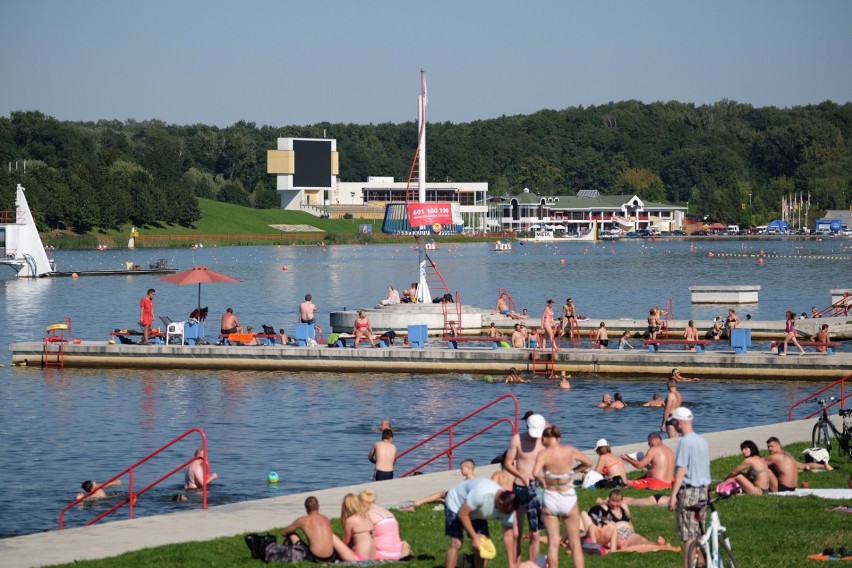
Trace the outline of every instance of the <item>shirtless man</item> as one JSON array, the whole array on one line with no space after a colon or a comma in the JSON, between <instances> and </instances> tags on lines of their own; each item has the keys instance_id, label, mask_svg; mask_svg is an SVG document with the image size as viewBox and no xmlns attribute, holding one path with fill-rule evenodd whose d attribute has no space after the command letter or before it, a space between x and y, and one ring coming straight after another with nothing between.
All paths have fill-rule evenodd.
<instances>
[{"instance_id":1,"label":"shirtless man","mask_svg":"<svg viewBox=\"0 0 852 568\"><path fill-rule=\"evenodd\" d=\"M576 321L576 309L572 299L567 297L566 303L563 307L561 316L562 322L561 321L562 336L564 337L568 329L569 339L573 341L573 335L574 333L573 328Z\"/></svg>"},{"instance_id":2,"label":"shirtless man","mask_svg":"<svg viewBox=\"0 0 852 568\"><path fill-rule=\"evenodd\" d=\"M221 319L220 332L223 335L227 335L233 333L242 333L243 329L237 317L234 313L232 308L228 307Z\"/></svg>"},{"instance_id":3,"label":"shirtless man","mask_svg":"<svg viewBox=\"0 0 852 568\"><path fill-rule=\"evenodd\" d=\"M610 408L612 405L612 399L611 395L607 394L603 394L602 401L596 405L600 408Z\"/></svg>"},{"instance_id":4,"label":"shirtless man","mask_svg":"<svg viewBox=\"0 0 852 568\"><path fill-rule=\"evenodd\" d=\"M542 526L542 514L541 505L536 490L533 471L537 455L544 449L541 439L544 430L547 425L543 415L533 414L526 419L527 432L513 435L511 442L503 463L504 469L515 477L512 491L518 496L519 504L516 514L516 522L517 530L516 537L518 562L522 557L521 544L523 540L524 518L525 511L529 521L530 537L529 558L534 559L538 557L540 549L540 530Z\"/></svg>"},{"instance_id":5,"label":"shirtless man","mask_svg":"<svg viewBox=\"0 0 852 568\"><path fill-rule=\"evenodd\" d=\"M770 490L773 492L788 492L795 491L798 484L798 464L794 457L783 449L778 438L773 436L766 441L770 455L764 459L774 475L770 479Z\"/></svg>"},{"instance_id":6,"label":"shirtless man","mask_svg":"<svg viewBox=\"0 0 852 568\"><path fill-rule=\"evenodd\" d=\"M678 432L670 422L670 416L673 411L682 405L682 396L677 389L677 380L671 377L667 383L668 392L665 401L662 423L660 429L668 434L669 438L678 438Z\"/></svg>"},{"instance_id":7,"label":"shirtless man","mask_svg":"<svg viewBox=\"0 0 852 568\"><path fill-rule=\"evenodd\" d=\"M96 481L92 480L85 481L80 485L84 492L80 493L80 492L77 493L75 499L79 500L85 498L86 500L93 499L100 499L108 497L104 490L106 487L118 486L122 484L121 479L117 479L101 485L98 485ZM94 491L91 495L87 495L94 490Z\"/></svg>"},{"instance_id":8,"label":"shirtless man","mask_svg":"<svg viewBox=\"0 0 852 568\"><path fill-rule=\"evenodd\" d=\"M665 404L661 397L658 393L653 393L652 400L647 402L643 404L643 407L664 407Z\"/></svg>"},{"instance_id":9,"label":"shirtless man","mask_svg":"<svg viewBox=\"0 0 852 568\"><path fill-rule=\"evenodd\" d=\"M693 320L689 320L687 327L684 329L683 336L684 340L691 341L698 340L698 332ZM695 345L690 345L688 344L683 346L685 350L694 351L696 349Z\"/></svg>"},{"instance_id":10,"label":"shirtless man","mask_svg":"<svg viewBox=\"0 0 852 568\"><path fill-rule=\"evenodd\" d=\"M205 454L203 449L198 449L195 453L195 460L185 469L185 484L184 489L202 489L205 485L204 479L205 465L209 473L209 464L205 458ZM218 477L217 473L213 473L208 476L206 484L208 485Z\"/></svg>"},{"instance_id":11,"label":"shirtless man","mask_svg":"<svg viewBox=\"0 0 852 568\"><path fill-rule=\"evenodd\" d=\"M622 459L638 470L649 468L648 473L642 478L634 480L630 485L636 489L646 489L655 490L670 489L674 478L675 453L663 443L661 435L654 431L647 438L649 449L641 459L635 459L628 455L621 455Z\"/></svg>"},{"instance_id":12,"label":"shirtless man","mask_svg":"<svg viewBox=\"0 0 852 568\"><path fill-rule=\"evenodd\" d=\"M300 323L313 324L315 323L315 312L317 308L312 301L312 296L309 294L305 294L305 300L300 305Z\"/></svg>"},{"instance_id":13,"label":"shirtless man","mask_svg":"<svg viewBox=\"0 0 852 568\"><path fill-rule=\"evenodd\" d=\"M305 501L306 515L298 518L282 530L282 535L293 544L302 540L297 532L300 529L307 539L307 543L303 542L308 550L309 554L307 561L318 563L334 563L338 559L351 562L359 559L333 532L329 519L320 513L318 500L313 496L309 496Z\"/></svg>"},{"instance_id":14,"label":"shirtless man","mask_svg":"<svg viewBox=\"0 0 852 568\"><path fill-rule=\"evenodd\" d=\"M390 428L382 431L382 440L374 444L369 454L368 459L375 464L374 481L379 481L393 479L394 474L393 471L394 465L397 458L397 449L393 442L393 432Z\"/></svg>"},{"instance_id":15,"label":"shirtless man","mask_svg":"<svg viewBox=\"0 0 852 568\"><path fill-rule=\"evenodd\" d=\"M608 347L609 342L607 330L605 326L605 322L601 322L600 324L597 338L599 349L606 350Z\"/></svg>"},{"instance_id":16,"label":"shirtless man","mask_svg":"<svg viewBox=\"0 0 852 568\"><path fill-rule=\"evenodd\" d=\"M565 371L563 370L560 375L558 385L559 389L567 390L571 388L571 386Z\"/></svg>"},{"instance_id":17,"label":"shirtless man","mask_svg":"<svg viewBox=\"0 0 852 568\"><path fill-rule=\"evenodd\" d=\"M520 315L510 309L508 302L507 294L508 293L504 292L500 294L495 307L496 312L500 314L505 315L513 319L520 319Z\"/></svg>"},{"instance_id":18,"label":"shirtless man","mask_svg":"<svg viewBox=\"0 0 852 568\"><path fill-rule=\"evenodd\" d=\"M525 347L524 335L523 333L521 324L515 323L514 330L511 336L511 342L513 348L521 348Z\"/></svg>"}]
</instances>

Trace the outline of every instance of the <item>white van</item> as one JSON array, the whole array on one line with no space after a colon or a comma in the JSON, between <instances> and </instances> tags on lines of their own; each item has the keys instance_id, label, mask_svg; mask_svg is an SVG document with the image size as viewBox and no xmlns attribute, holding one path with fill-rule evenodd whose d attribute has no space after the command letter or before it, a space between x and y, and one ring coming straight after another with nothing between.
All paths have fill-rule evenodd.
<instances>
[{"instance_id":1,"label":"white van","mask_svg":"<svg viewBox=\"0 0 852 568\"><path fill-rule=\"evenodd\" d=\"M727 230L730 234L738 234L740 230L740 229L739 225L728 225Z\"/></svg>"},{"instance_id":2,"label":"white van","mask_svg":"<svg viewBox=\"0 0 852 568\"><path fill-rule=\"evenodd\" d=\"M755 233L760 234L766 233L767 226L758 226L754 228Z\"/></svg>"}]
</instances>

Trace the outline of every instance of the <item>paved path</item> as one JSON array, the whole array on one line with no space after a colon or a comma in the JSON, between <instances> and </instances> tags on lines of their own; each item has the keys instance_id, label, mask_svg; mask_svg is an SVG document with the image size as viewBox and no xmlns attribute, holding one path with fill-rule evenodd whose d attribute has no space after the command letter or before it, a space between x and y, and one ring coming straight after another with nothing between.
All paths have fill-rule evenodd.
<instances>
[{"instance_id":1,"label":"paved path","mask_svg":"<svg viewBox=\"0 0 852 568\"><path fill-rule=\"evenodd\" d=\"M34 534L0 540L0 566L11 568L41 566L114 556L130 551L176 543L207 540L250 532L264 532L275 527L282 527L304 513L303 502L308 493L284 496L171 514L104 523L95 526ZM460 480L458 471L431 474L375 483L339 487L312 492L319 500L322 512L331 517L337 517L344 494L370 487L376 489L381 503L389 507L400 506L428 494L449 488ZM700 415L696 421L696 430L708 440L712 459L738 453L739 443L749 438L762 447L769 436L778 436L782 444L809 440L814 420L791 422L705 434L701 432ZM612 448L616 454L645 450L648 446L643 442ZM498 466L477 467L478 476L489 476ZM666 441L674 449L677 440Z\"/></svg>"}]
</instances>

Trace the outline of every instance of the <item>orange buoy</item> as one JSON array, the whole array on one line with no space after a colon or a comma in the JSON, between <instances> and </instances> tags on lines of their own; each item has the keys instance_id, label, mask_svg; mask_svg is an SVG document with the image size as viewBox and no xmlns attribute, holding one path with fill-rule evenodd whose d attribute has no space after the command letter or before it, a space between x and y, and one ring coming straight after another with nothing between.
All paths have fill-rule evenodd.
<instances>
[{"instance_id":1,"label":"orange buoy","mask_svg":"<svg viewBox=\"0 0 852 568\"><path fill-rule=\"evenodd\" d=\"M560 262L560 264L564 265L565 263L565 259L561 259Z\"/></svg>"},{"instance_id":2,"label":"orange buoy","mask_svg":"<svg viewBox=\"0 0 852 568\"><path fill-rule=\"evenodd\" d=\"M764 264L764 259L762 258L759 259L759 264L762 265Z\"/></svg>"},{"instance_id":3,"label":"orange buoy","mask_svg":"<svg viewBox=\"0 0 852 568\"><path fill-rule=\"evenodd\" d=\"M715 256L713 252L710 252L709 251L708 256L711 257Z\"/></svg>"},{"instance_id":4,"label":"orange buoy","mask_svg":"<svg viewBox=\"0 0 852 568\"><path fill-rule=\"evenodd\" d=\"M283 271L288 271L288 266L286 265L285 264L282 268Z\"/></svg>"}]
</instances>

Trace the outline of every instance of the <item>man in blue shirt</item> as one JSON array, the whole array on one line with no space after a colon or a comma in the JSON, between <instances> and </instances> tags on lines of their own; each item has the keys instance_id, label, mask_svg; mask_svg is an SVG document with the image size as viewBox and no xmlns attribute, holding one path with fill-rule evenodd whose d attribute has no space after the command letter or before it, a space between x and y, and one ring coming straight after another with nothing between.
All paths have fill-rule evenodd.
<instances>
[{"instance_id":1,"label":"man in blue shirt","mask_svg":"<svg viewBox=\"0 0 852 568\"><path fill-rule=\"evenodd\" d=\"M488 522L489 518L502 520L503 530L503 541L507 554L509 568L517 568L518 561L515 551L515 543L513 530L514 513L518 505L517 495L505 490L495 482L489 479L475 478L456 485L447 492L445 499L445 534L452 539L446 555L446 568L455 568L459 551L462 547L465 531L472 540L473 551L480 551L480 536L489 537ZM477 554L477 566L480 566Z\"/></svg>"},{"instance_id":2,"label":"man in blue shirt","mask_svg":"<svg viewBox=\"0 0 852 568\"><path fill-rule=\"evenodd\" d=\"M693 431L693 414L688 408L680 406L670 414L670 419L681 438L675 457L676 470L669 507L671 511L678 510L677 518L679 531L684 544L684 565L688 568L689 560L687 555L692 541L702 538L703 529L694 512L687 509L708 498L707 488L711 481L708 442Z\"/></svg>"}]
</instances>

